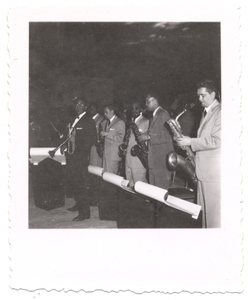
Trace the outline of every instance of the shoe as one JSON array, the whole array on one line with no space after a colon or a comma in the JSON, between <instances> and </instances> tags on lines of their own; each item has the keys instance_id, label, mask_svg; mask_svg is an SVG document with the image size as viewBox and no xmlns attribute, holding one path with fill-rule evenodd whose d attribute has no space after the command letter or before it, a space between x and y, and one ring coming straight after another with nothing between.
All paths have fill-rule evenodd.
<instances>
[{"instance_id":1,"label":"shoe","mask_svg":"<svg viewBox=\"0 0 248 300\"><path fill-rule=\"evenodd\" d=\"M73 219L73 221L84 221L82 220L90 219L90 215L79 214L76 218Z\"/></svg>"},{"instance_id":2,"label":"shoe","mask_svg":"<svg viewBox=\"0 0 248 300\"><path fill-rule=\"evenodd\" d=\"M69 211L78 211L78 207L76 205L67 209Z\"/></svg>"}]
</instances>

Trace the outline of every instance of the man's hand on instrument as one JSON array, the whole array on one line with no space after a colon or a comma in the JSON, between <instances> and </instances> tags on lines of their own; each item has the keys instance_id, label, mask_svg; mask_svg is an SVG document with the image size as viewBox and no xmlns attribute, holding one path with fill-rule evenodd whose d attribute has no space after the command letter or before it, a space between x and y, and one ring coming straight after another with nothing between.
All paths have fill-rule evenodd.
<instances>
[{"instance_id":1,"label":"man's hand on instrument","mask_svg":"<svg viewBox=\"0 0 248 300\"><path fill-rule=\"evenodd\" d=\"M180 147L185 146L190 146L191 144L191 138L187 136L183 136L185 137L178 138L177 141L177 142Z\"/></svg>"},{"instance_id":2,"label":"man's hand on instrument","mask_svg":"<svg viewBox=\"0 0 248 300\"><path fill-rule=\"evenodd\" d=\"M100 135L102 136L100 137L104 137L108 135L108 132L104 131L101 131Z\"/></svg>"},{"instance_id":3,"label":"man's hand on instrument","mask_svg":"<svg viewBox=\"0 0 248 300\"><path fill-rule=\"evenodd\" d=\"M60 149L60 152L63 156L66 149L67 149L67 145L63 145Z\"/></svg>"},{"instance_id":4,"label":"man's hand on instrument","mask_svg":"<svg viewBox=\"0 0 248 300\"><path fill-rule=\"evenodd\" d=\"M142 142L146 141L150 139L150 135L145 133L141 134L141 135L137 137L138 141L138 142Z\"/></svg>"}]
</instances>

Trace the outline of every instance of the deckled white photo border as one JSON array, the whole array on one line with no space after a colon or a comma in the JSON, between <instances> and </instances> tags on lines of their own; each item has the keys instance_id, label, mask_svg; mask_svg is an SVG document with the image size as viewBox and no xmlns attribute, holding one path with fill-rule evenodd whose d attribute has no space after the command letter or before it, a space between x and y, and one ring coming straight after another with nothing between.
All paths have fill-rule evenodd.
<instances>
[{"instance_id":1,"label":"deckled white photo border","mask_svg":"<svg viewBox=\"0 0 248 300\"><path fill-rule=\"evenodd\" d=\"M10 220L11 231L10 238L11 250L10 254L11 262L11 287L17 289L34 290L38 289L55 290L93 291L97 290L112 291L127 290L139 293L152 291L170 293L183 291L209 293L242 292L241 272L243 263L241 249L242 230L241 225L241 202L240 143L240 89L238 83L240 72L238 27L239 23L239 13L237 5L219 5L199 4L189 5L188 2L177 5L152 6L152 5L112 7L105 6L93 7L58 8L50 7L35 9L24 7L12 9L8 18L10 30L9 48L10 52L10 73L11 147L10 151L11 173L11 199ZM28 23L31 21L198 21L221 22L222 51L221 55L223 131L222 158L222 228L205 230L173 229L120 230L116 229L92 230L68 229L28 230L28 87Z\"/></svg>"}]
</instances>

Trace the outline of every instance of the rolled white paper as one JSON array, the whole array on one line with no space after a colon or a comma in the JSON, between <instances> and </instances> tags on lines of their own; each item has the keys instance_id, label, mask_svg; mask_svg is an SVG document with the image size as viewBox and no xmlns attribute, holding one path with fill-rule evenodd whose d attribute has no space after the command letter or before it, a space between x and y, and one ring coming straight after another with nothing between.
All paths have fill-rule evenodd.
<instances>
[{"instance_id":1,"label":"rolled white paper","mask_svg":"<svg viewBox=\"0 0 248 300\"><path fill-rule=\"evenodd\" d=\"M166 203L167 205L179 210L180 210L192 215L192 218L197 219L201 210L201 206L179 198L169 195L166 201Z\"/></svg>"},{"instance_id":2,"label":"rolled white paper","mask_svg":"<svg viewBox=\"0 0 248 300\"><path fill-rule=\"evenodd\" d=\"M168 195L168 191L164 189L155 186L142 182L138 181L137 183L136 181L134 188L136 192L161 202L169 206L192 215L192 218L197 219L199 215L201 208L201 206L181 199L173 196Z\"/></svg>"},{"instance_id":3,"label":"rolled white paper","mask_svg":"<svg viewBox=\"0 0 248 300\"><path fill-rule=\"evenodd\" d=\"M103 171L104 169L97 166L95 166L89 165L88 168L88 172L95 175L102 177L103 173Z\"/></svg>"},{"instance_id":4,"label":"rolled white paper","mask_svg":"<svg viewBox=\"0 0 248 300\"><path fill-rule=\"evenodd\" d=\"M130 181L126 180L122 177L112 173L108 172L104 172L103 175L103 179L108 182L118 186L120 187L123 186L127 186L129 182Z\"/></svg>"},{"instance_id":5,"label":"rolled white paper","mask_svg":"<svg viewBox=\"0 0 248 300\"><path fill-rule=\"evenodd\" d=\"M30 162L35 165L39 165L37 164L47 158L49 158L54 160L57 161L63 165L67 164L66 163L66 160L65 155L62 155L59 150L56 152L54 157L52 158L50 156L48 152L48 151L52 151L54 150L54 146L53 148L43 147L39 147L35 148L30 148Z\"/></svg>"},{"instance_id":6,"label":"rolled white paper","mask_svg":"<svg viewBox=\"0 0 248 300\"><path fill-rule=\"evenodd\" d=\"M136 192L151 198L161 202L164 203L165 203L165 199L167 198L168 191L164 189L154 186L150 184L139 181L138 180L135 184L134 189Z\"/></svg>"}]
</instances>

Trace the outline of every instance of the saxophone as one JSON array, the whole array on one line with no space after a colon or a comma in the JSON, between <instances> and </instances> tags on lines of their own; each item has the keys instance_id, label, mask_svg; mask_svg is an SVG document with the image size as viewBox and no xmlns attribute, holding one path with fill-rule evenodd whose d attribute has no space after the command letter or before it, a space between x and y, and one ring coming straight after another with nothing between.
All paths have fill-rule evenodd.
<instances>
[{"instance_id":1,"label":"saxophone","mask_svg":"<svg viewBox=\"0 0 248 300\"><path fill-rule=\"evenodd\" d=\"M140 143L132 147L130 152L133 157L138 156L143 165L147 170L148 166L148 148L145 141ZM124 156L126 154L126 150L128 146L132 130L133 132L136 140L137 142L137 137L141 135L140 130L139 132L138 126L134 123L136 122L132 122L129 127L126 134L123 144L122 143L119 147L120 152L119 153L120 156Z\"/></svg>"},{"instance_id":2,"label":"saxophone","mask_svg":"<svg viewBox=\"0 0 248 300\"><path fill-rule=\"evenodd\" d=\"M136 145L134 145L131 149L131 155L135 157L136 156L139 158L145 168L148 169L148 148L146 142L141 142ZM134 134L136 140L138 143L138 135L139 137L142 133L139 130L137 125L133 122L130 126Z\"/></svg>"},{"instance_id":3,"label":"saxophone","mask_svg":"<svg viewBox=\"0 0 248 300\"><path fill-rule=\"evenodd\" d=\"M187 157L185 158L177 154L177 153L173 151L167 155L167 161L169 166L172 170L176 170L178 168L182 169L190 178L193 183L196 184L197 180L195 173L195 157L193 152L190 147L191 146L184 146L180 147L186 152ZM192 108L195 104L190 104L189 107L185 108L175 119L171 119L167 122L171 129L175 138L179 138L183 137L182 130L178 120L186 111Z\"/></svg>"},{"instance_id":4,"label":"saxophone","mask_svg":"<svg viewBox=\"0 0 248 300\"><path fill-rule=\"evenodd\" d=\"M132 129L131 126L130 126L127 131L123 142L119 147L119 156L121 157L126 155L126 151L129 143L129 139L130 139Z\"/></svg>"}]
</instances>

